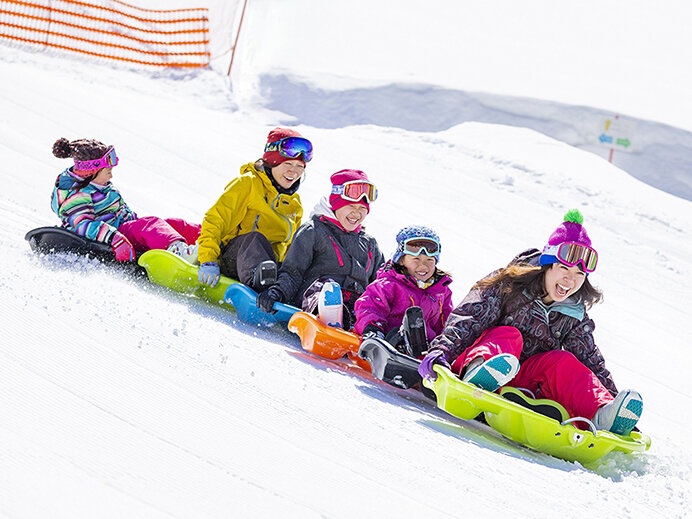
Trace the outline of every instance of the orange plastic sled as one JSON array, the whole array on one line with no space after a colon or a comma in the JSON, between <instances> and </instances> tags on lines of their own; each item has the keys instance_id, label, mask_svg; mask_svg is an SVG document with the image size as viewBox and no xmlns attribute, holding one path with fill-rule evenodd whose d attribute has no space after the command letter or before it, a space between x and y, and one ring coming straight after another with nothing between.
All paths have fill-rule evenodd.
<instances>
[{"instance_id":1,"label":"orange plastic sled","mask_svg":"<svg viewBox=\"0 0 692 519\"><path fill-rule=\"evenodd\" d=\"M358 352L360 345L360 337L343 329L326 326L318 320L316 316L303 312L296 312L289 321L288 327L290 331L299 335L303 349L324 358L335 360L341 358L345 355L353 362L366 371L370 372L371 368L368 362L358 356Z\"/></svg>"}]
</instances>

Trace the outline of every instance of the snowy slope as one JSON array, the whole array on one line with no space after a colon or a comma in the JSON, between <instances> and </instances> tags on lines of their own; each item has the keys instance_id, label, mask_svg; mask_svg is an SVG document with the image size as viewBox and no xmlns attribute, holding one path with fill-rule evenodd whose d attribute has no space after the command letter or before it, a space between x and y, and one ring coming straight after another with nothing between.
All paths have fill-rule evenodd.
<instances>
[{"instance_id":1,"label":"snowy slope","mask_svg":"<svg viewBox=\"0 0 692 519\"><path fill-rule=\"evenodd\" d=\"M328 190L330 173L347 166L366 170L381 189L366 223L386 251L392 251L397 228L408 223L432 224L444 240L441 266L452 272L457 303L475 280L526 247L542 245L568 208L579 206L602 259L593 281L605 291L606 301L590 312L597 322L596 338L619 387L636 387L646 398L641 427L655 439L651 452L634 456L610 455L593 471L519 447L476 424L450 418L416 394L384 386L354 369L305 355L292 335L256 329L237 323L233 314L165 291L78 257L34 257L22 237L30 228L57 223L48 206L52 181L66 163L49 154L55 138L91 136L116 145L121 160L113 180L138 214L175 215L198 221L241 164L258 157L268 129L291 117L245 101L213 72L139 74L0 47L0 155L3 165L0 215L2 341L0 350L0 517L370 517L485 516L552 517L557 516L684 517L689 507L692 455L685 438L691 428L688 336L681 325L690 321L687 300L692 287L692 203L655 189L599 158L529 129L470 122L428 132L374 124L337 127L298 126L317 148L300 193L308 209Z\"/></svg>"},{"instance_id":2,"label":"snowy slope","mask_svg":"<svg viewBox=\"0 0 692 519\"><path fill-rule=\"evenodd\" d=\"M435 0L423 6L418 0L398 0L394 9L390 3L353 0L339 9L318 0L294 0L289 4L265 0L253 0L246 14L232 72L236 95L246 103L253 101L286 114L299 123L322 128L337 128L349 125L373 124L419 131L441 131L464 122L475 121L529 128L605 158L656 188L692 200L692 177L688 168L692 158L692 70L686 64L692 61L692 38L689 31L692 5L684 0L669 0L655 5L645 0L585 1L573 5L547 0L466 2ZM626 127L616 132L631 142L627 152L621 147L613 153L599 140L616 116Z\"/></svg>"}]
</instances>

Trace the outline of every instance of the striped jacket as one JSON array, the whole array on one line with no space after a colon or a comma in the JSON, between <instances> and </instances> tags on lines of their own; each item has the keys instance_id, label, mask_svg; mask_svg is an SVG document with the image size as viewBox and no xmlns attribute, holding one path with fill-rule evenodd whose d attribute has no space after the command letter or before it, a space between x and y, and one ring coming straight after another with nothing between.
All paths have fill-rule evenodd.
<instances>
[{"instance_id":1,"label":"striped jacket","mask_svg":"<svg viewBox=\"0 0 692 519\"><path fill-rule=\"evenodd\" d=\"M68 168L57 177L53 191L51 201L52 210L60 217L63 227L79 235L92 240L110 244L119 227L122 223L136 219L136 214L130 210L117 189L109 182L105 185L100 185L92 182L81 188L77 188L82 180L72 174L72 168Z\"/></svg>"}]
</instances>

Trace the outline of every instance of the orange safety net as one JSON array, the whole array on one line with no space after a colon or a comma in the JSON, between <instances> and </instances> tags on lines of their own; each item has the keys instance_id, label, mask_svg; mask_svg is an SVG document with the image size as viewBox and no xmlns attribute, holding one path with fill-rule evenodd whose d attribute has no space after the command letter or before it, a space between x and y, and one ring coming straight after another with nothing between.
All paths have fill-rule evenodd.
<instances>
[{"instance_id":1,"label":"orange safety net","mask_svg":"<svg viewBox=\"0 0 692 519\"><path fill-rule=\"evenodd\" d=\"M70 0L0 0L0 38L35 47L49 48L144 66L169 67L207 67L210 61L208 8L198 8L167 10L153 10L140 8L117 0L92 0L88 1Z\"/></svg>"}]
</instances>

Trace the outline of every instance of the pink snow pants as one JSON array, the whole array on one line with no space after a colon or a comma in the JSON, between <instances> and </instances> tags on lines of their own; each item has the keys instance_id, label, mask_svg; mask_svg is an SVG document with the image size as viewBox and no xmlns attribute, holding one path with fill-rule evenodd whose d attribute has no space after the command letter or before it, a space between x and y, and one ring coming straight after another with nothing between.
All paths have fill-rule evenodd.
<instances>
[{"instance_id":1,"label":"pink snow pants","mask_svg":"<svg viewBox=\"0 0 692 519\"><path fill-rule=\"evenodd\" d=\"M563 350L554 350L533 355L521 363L519 373L506 385L530 390L539 398L551 399L563 405L571 417L583 417L591 419L598 408L612 401L613 397L596 376L571 353ZM500 353L508 353L520 358L523 345L523 339L518 329L510 326L501 326L486 329L470 347L452 363L452 371L459 375L462 371L474 358L481 356L486 360Z\"/></svg>"},{"instance_id":2,"label":"pink snow pants","mask_svg":"<svg viewBox=\"0 0 692 519\"><path fill-rule=\"evenodd\" d=\"M190 245L196 242L200 234L201 224L192 224L178 218L163 219L155 216L147 216L123 223L118 229L130 242L137 251L146 251L152 249L165 249L175 241L183 241Z\"/></svg>"}]
</instances>

